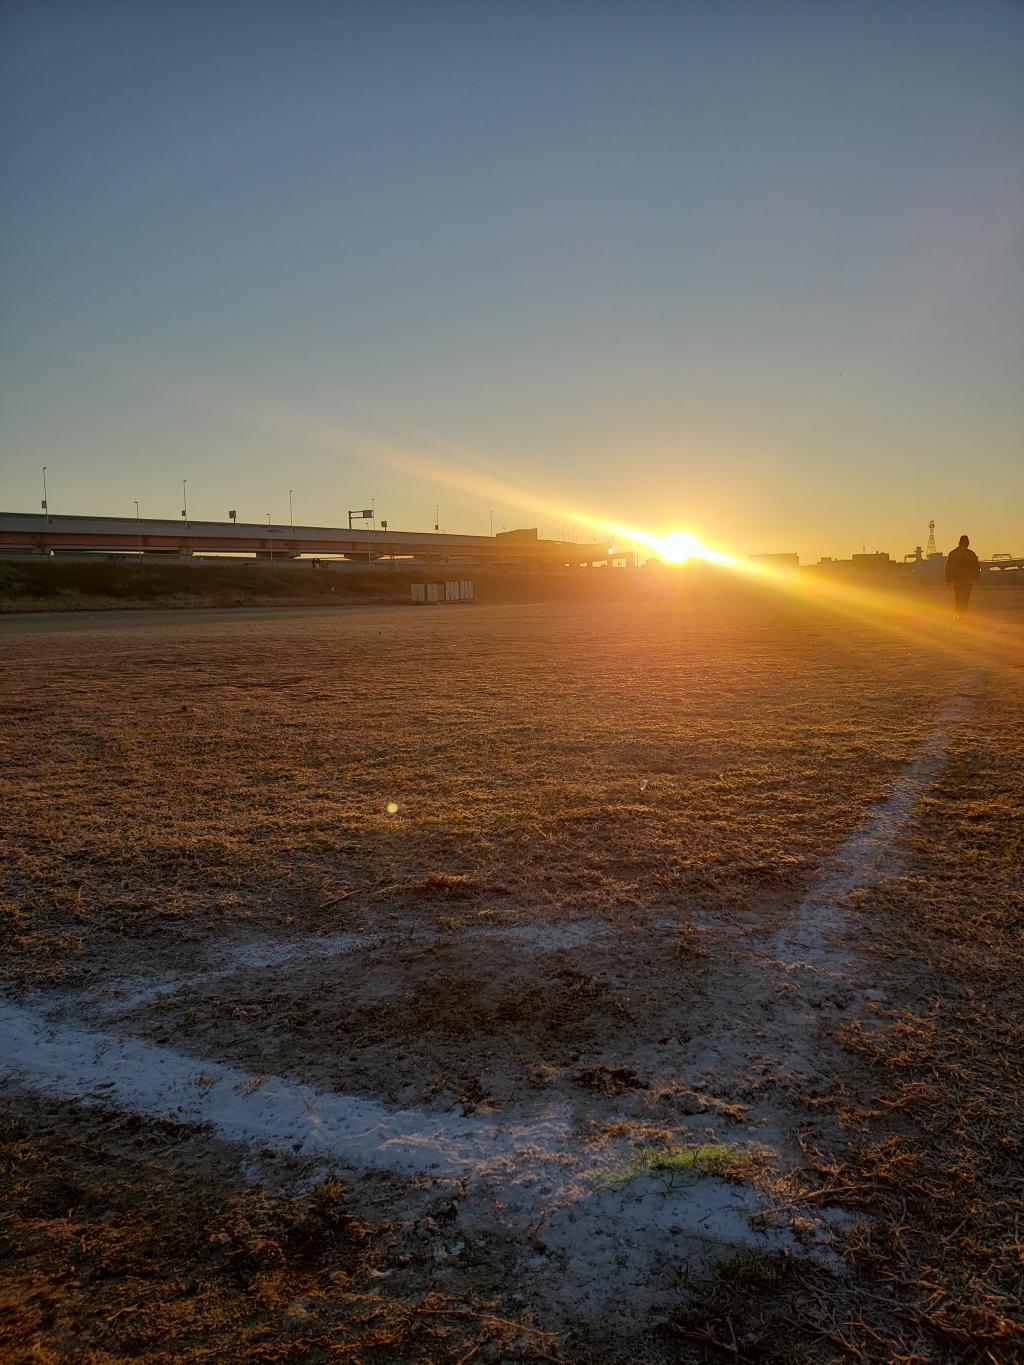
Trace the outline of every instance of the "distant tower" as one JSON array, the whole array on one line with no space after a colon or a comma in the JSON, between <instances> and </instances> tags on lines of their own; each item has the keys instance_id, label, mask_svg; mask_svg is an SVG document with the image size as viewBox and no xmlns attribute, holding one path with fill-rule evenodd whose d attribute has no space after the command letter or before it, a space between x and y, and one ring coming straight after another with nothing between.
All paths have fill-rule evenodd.
<instances>
[{"instance_id":1,"label":"distant tower","mask_svg":"<svg viewBox=\"0 0 1024 1365\"><path fill-rule=\"evenodd\" d=\"M929 557L937 553L937 549L934 532L935 528L935 524L934 520L930 520L929 525L929 535L926 552L926 557Z\"/></svg>"}]
</instances>

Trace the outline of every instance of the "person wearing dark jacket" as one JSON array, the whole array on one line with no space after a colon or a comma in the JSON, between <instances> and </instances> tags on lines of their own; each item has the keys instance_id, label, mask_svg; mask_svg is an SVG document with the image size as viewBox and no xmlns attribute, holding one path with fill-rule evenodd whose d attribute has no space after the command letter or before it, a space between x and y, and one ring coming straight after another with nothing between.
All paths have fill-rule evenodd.
<instances>
[{"instance_id":1,"label":"person wearing dark jacket","mask_svg":"<svg viewBox=\"0 0 1024 1365\"><path fill-rule=\"evenodd\" d=\"M969 547L969 539L967 535L961 535L957 548L950 553L945 563L945 581L954 588L955 605L958 621L966 614L971 593L975 582L980 576L980 567L977 555Z\"/></svg>"}]
</instances>

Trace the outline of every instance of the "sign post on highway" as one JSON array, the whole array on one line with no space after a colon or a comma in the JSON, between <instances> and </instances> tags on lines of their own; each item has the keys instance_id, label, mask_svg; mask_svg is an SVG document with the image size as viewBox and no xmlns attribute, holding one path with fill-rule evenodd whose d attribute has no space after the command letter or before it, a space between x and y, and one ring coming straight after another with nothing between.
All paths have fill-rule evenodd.
<instances>
[{"instance_id":1,"label":"sign post on highway","mask_svg":"<svg viewBox=\"0 0 1024 1365\"><path fill-rule=\"evenodd\" d=\"M349 530L352 529L353 520L370 522L375 524L375 507L371 506L371 508L355 509L348 510L348 520ZM368 541L367 548L368 567L372 562L372 541Z\"/></svg>"}]
</instances>

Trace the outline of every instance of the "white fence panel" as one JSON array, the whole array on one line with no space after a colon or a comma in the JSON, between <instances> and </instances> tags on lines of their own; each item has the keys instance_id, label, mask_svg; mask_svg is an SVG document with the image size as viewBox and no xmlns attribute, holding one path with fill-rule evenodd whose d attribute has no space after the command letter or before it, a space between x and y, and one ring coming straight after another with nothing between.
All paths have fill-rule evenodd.
<instances>
[{"instance_id":1,"label":"white fence panel","mask_svg":"<svg viewBox=\"0 0 1024 1365\"><path fill-rule=\"evenodd\" d=\"M428 603L474 601L474 583L467 580L460 581L448 581L444 583L411 583L411 599L413 603Z\"/></svg>"}]
</instances>

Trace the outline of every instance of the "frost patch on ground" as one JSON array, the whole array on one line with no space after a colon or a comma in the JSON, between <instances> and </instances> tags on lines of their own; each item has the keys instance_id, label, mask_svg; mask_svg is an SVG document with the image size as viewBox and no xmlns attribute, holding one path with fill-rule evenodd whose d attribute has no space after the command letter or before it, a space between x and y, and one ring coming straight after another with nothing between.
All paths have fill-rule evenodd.
<instances>
[{"instance_id":1,"label":"frost patch on ground","mask_svg":"<svg viewBox=\"0 0 1024 1365\"><path fill-rule=\"evenodd\" d=\"M486 1172L518 1153L534 1150L540 1141L552 1155L565 1149L568 1130L566 1116L553 1114L525 1125L396 1109L362 1097L321 1091L279 1076L261 1077L169 1048L79 1027L48 1022L40 1013L10 1002L0 1002L0 1023L6 1043L3 1073L24 1074L35 1088L47 1094L189 1124L209 1125L222 1140L272 1148L284 1153L404 1174Z\"/></svg>"},{"instance_id":2,"label":"frost patch on ground","mask_svg":"<svg viewBox=\"0 0 1024 1365\"><path fill-rule=\"evenodd\" d=\"M894 844L900 828L907 822L923 792L933 783L945 766L953 724L963 718L970 706L969 698L960 695L937 715L935 728L896 781L888 799L873 808L831 860L801 904L792 923L783 927L767 943L768 954L789 965L818 963L835 968L837 955L830 945L830 937L842 922L841 900L855 890L873 886L899 871L899 860Z\"/></svg>"},{"instance_id":3,"label":"frost patch on ground","mask_svg":"<svg viewBox=\"0 0 1024 1365\"><path fill-rule=\"evenodd\" d=\"M331 934L316 934L285 942L257 941L241 944L226 952L219 953L217 958L225 963L217 975L229 975L240 970L273 967L325 957L334 957L364 950L380 943L383 936L347 931Z\"/></svg>"},{"instance_id":4,"label":"frost patch on ground","mask_svg":"<svg viewBox=\"0 0 1024 1365\"><path fill-rule=\"evenodd\" d=\"M715 1259L735 1247L767 1254L783 1250L800 1255L801 1247L787 1228L758 1226L756 1215L763 1210L763 1197L754 1186L703 1177L666 1180L653 1175L642 1175L621 1189L602 1189L583 1202L564 1205L543 1222L534 1241L555 1263L560 1298L592 1321L610 1314L632 1316L642 1304L644 1313L666 1311L679 1302L681 1268L694 1277L706 1273ZM840 1260L823 1246L828 1231L823 1224L814 1257L839 1270Z\"/></svg>"},{"instance_id":5,"label":"frost patch on ground","mask_svg":"<svg viewBox=\"0 0 1024 1365\"><path fill-rule=\"evenodd\" d=\"M897 874L901 863L896 843L901 828L909 821L921 796L934 783L946 764L954 725L966 715L971 706L970 679L960 694L938 713L933 730L898 777L887 800L874 806L824 868L790 921L765 942L762 971L774 968L802 977L791 994L774 997L771 1021L764 1036L771 1039L775 1055L805 1076L821 1074L824 1055L819 1030L822 1012L857 1012L862 1002L879 999L879 992L868 989L857 970L857 961L841 938L846 918L843 902L855 890L867 888Z\"/></svg>"},{"instance_id":6,"label":"frost patch on ground","mask_svg":"<svg viewBox=\"0 0 1024 1365\"><path fill-rule=\"evenodd\" d=\"M304 939L285 942L257 941L236 946L228 952L218 952L216 959L226 965L184 974L123 978L111 982L103 988L108 996L100 1002L101 1012L111 1014L126 1013L152 1004L163 997L176 995L197 985L227 979L246 969L262 969L322 958L329 958L365 950L380 942L379 937L353 932L341 932L331 935L312 935Z\"/></svg>"},{"instance_id":7,"label":"frost patch on ground","mask_svg":"<svg viewBox=\"0 0 1024 1365\"><path fill-rule=\"evenodd\" d=\"M103 1014L115 1016L154 1004L158 1000L221 980L226 980L244 971L303 965L317 961L387 947L419 946L427 949L449 942L452 935L433 930L411 930L407 932L365 933L345 930L332 934L314 934L288 940L257 939L218 949L211 955L213 965L193 972L118 978L104 985L104 998L93 1002ZM507 943L532 952L565 951L580 948L616 934L615 926L584 921L546 922L509 925L469 925L459 928L458 943L474 940Z\"/></svg>"},{"instance_id":8,"label":"frost patch on ground","mask_svg":"<svg viewBox=\"0 0 1024 1365\"><path fill-rule=\"evenodd\" d=\"M677 1295L681 1264L692 1274L702 1274L724 1247L740 1246L826 1256L824 1225L816 1248L799 1247L788 1227L757 1227L750 1221L763 1207L763 1195L752 1185L736 1185L711 1175L667 1181L642 1174L617 1190L602 1181L617 1154L605 1149L597 1153L581 1141L564 1107L553 1105L519 1119L433 1113L422 1109L394 1109L363 1097L320 1091L281 1076L260 1077L175 1050L76 1026L54 1023L32 1008L0 1000L0 1026L8 1043L1 1076L25 1080L44 1094L186 1124L205 1125L221 1140L246 1145L258 1158L271 1149L320 1171L337 1167L388 1171L404 1177L456 1179L472 1191L464 1201L459 1227L467 1234L490 1236L497 1222L535 1248L536 1292L561 1310L594 1315L608 1309L640 1317Z\"/></svg>"}]
</instances>

